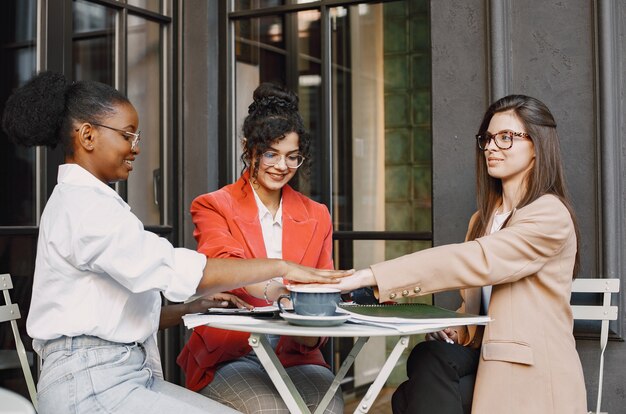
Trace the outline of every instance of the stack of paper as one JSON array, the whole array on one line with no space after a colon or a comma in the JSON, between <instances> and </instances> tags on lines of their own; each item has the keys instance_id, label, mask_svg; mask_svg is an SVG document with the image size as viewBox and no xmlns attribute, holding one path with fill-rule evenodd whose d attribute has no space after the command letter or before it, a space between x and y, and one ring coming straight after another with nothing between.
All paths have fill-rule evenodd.
<instances>
[{"instance_id":1,"label":"stack of paper","mask_svg":"<svg viewBox=\"0 0 626 414\"><path fill-rule=\"evenodd\" d=\"M395 329L401 332L413 331L416 326L426 325L443 325L448 326L467 325L486 324L491 320L487 315L483 316L460 313L446 309L430 305L418 303L396 304L366 305L362 305L347 303L343 303L338 305L340 309L351 314L350 322L360 323L386 327Z\"/></svg>"}]
</instances>

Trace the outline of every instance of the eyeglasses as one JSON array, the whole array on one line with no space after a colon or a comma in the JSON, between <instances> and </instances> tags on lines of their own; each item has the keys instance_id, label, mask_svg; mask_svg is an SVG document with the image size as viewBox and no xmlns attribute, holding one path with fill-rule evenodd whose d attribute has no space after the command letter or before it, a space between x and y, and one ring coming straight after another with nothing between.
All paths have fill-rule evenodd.
<instances>
[{"instance_id":1,"label":"eyeglasses","mask_svg":"<svg viewBox=\"0 0 626 414\"><path fill-rule=\"evenodd\" d=\"M299 154L293 154L285 155L281 154L271 151L265 151L261 156L261 160L264 165L269 166L275 166L279 163L284 159L285 165L291 169L295 169L301 166L305 159L305 157Z\"/></svg>"},{"instance_id":2,"label":"eyeglasses","mask_svg":"<svg viewBox=\"0 0 626 414\"><path fill-rule=\"evenodd\" d=\"M91 122L91 124L109 129L117 132L123 135L127 141L131 142L131 151L135 150L141 138L141 131L138 131L135 133L116 128L101 124Z\"/></svg>"},{"instance_id":3,"label":"eyeglasses","mask_svg":"<svg viewBox=\"0 0 626 414\"><path fill-rule=\"evenodd\" d=\"M479 149L485 151L489 145L489 144L492 139L497 147L503 150L511 149L515 137L531 139L530 135L526 133L521 132L509 131L500 131L495 134L491 134L488 132L481 134L476 135L476 138Z\"/></svg>"}]
</instances>

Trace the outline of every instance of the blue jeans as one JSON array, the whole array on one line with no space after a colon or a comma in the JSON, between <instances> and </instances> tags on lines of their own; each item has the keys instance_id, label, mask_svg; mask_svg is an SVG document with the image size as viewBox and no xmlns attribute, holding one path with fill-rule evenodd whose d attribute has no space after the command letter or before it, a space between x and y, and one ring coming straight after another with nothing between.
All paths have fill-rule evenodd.
<instances>
[{"instance_id":1,"label":"blue jeans","mask_svg":"<svg viewBox=\"0 0 626 414\"><path fill-rule=\"evenodd\" d=\"M87 336L81 336L73 338L64 337L46 342L42 352L44 362L38 386L39 414L89 413L174 413L195 414L218 413L237 413L231 409L196 393L154 377L151 370L146 367L146 354L142 345L137 343L123 344L106 341L99 338Z\"/></svg>"}]
</instances>

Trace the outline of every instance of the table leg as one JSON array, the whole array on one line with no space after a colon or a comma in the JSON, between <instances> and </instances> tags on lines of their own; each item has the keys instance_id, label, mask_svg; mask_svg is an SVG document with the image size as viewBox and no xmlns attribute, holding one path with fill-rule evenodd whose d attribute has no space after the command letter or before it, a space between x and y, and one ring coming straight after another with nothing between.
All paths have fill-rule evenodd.
<instances>
[{"instance_id":1,"label":"table leg","mask_svg":"<svg viewBox=\"0 0 626 414\"><path fill-rule=\"evenodd\" d=\"M324 412L335 394L341 383L355 359L365 344L370 339L367 337L359 337L357 340L338 371L329 389L319 404L314 414L320 414Z\"/></svg>"},{"instance_id":2,"label":"table leg","mask_svg":"<svg viewBox=\"0 0 626 414\"><path fill-rule=\"evenodd\" d=\"M401 336L392 351L375 380L367 391L363 399L361 400L354 413L367 413L371 407L372 404L380 392L383 386L400 357L402 353L409 345L409 336Z\"/></svg>"},{"instance_id":3,"label":"table leg","mask_svg":"<svg viewBox=\"0 0 626 414\"><path fill-rule=\"evenodd\" d=\"M249 344L254 350L261 363L266 370L268 374L291 413L303 413L310 414L311 412L304 401L276 355L264 334L251 333L249 340Z\"/></svg>"}]
</instances>

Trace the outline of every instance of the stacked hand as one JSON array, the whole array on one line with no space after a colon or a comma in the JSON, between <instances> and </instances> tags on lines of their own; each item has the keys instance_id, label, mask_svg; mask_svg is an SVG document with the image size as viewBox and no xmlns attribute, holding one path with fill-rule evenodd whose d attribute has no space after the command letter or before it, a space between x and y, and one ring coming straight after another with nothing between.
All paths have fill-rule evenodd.
<instances>
[{"instance_id":1,"label":"stacked hand","mask_svg":"<svg viewBox=\"0 0 626 414\"><path fill-rule=\"evenodd\" d=\"M321 283L313 286L320 287L324 287L340 289L342 293L347 293L363 287L376 286L376 281L370 268L365 268L367 269L345 271L346 275L329 283L328 281L316 282Z\"/></svg>"},{"instance_id":2,"label":"stacked hand","mask_svg":"<svg viewBox=\"0 0 626 414\"><path fill-rule=\"evenodd\" d=\"M302 283L311 283L335 285L339 283L344 279L354 274L354 269L348 270L331 270L317 269L301 265L291 262L285 262L287 265L287 269L283 276L287 281Z\"/></svg>"}]
</instances>

